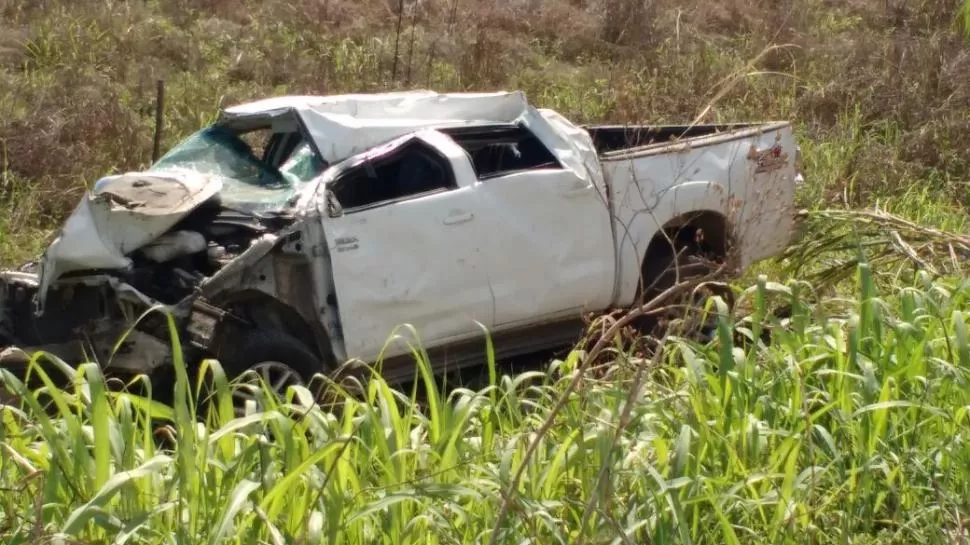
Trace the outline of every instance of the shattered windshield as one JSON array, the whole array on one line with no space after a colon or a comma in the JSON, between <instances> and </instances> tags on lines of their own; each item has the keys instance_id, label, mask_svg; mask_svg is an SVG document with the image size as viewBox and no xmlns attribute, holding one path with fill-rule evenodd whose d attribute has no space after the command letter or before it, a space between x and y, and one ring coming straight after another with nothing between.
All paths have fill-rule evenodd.
<instances>
[{"instance_id":1,"label":"shattered windshield","mask_svg":"<svg viewBox=\"0 0 970 545\"><path fill-rule=\"evenodd\" d=\"M280 208L304 186L323 170L324 164L305 141L301 142L283 163L277 168L260 159L245 141L229 129L219 126L211 126L197 132L170 150L150 168L149 172L188 170L221 177L223 185L219 195L226 206L255 212Z\"/></svg>"}]
</instances>

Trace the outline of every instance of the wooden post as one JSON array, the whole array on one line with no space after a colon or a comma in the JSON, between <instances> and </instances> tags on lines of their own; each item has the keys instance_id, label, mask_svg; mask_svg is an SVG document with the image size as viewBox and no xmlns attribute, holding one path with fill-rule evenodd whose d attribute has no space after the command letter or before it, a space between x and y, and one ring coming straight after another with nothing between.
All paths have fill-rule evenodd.
<instances>
[{"instance_id":1,"label":"wooden post","mask_svg":"<svg viewBox=\"0 0 970 545\"><path fill-rule=\"evenodd\" d=\"M153 143L152 163L156 162L159 158L163 125L164 95L164 81L160 79L157 81L156 98L155 127Z\"/></svg>"}]
</instances>

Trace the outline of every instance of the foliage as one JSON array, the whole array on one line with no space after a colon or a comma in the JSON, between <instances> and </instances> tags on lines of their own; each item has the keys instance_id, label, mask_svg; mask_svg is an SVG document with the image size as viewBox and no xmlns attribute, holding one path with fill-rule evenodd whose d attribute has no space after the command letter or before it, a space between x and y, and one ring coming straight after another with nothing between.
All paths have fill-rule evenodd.
<instances>
[{"instance_id":1,"label":"foliage","mask_svg":"<svg viewBox=\"0 0 970 545\"><path fill-rule=\"evenodd\" d=\"M811 208L872 206L874 200L899 199L917 185L932 200L962 216L968 203L963 184L969 174L970 50L955 24L958 1L815 0L651 0L558 0L462 3L455 0L187 0L131 2L116 0L0 0L0 218L0 259L7 267L35 257L85 189L104 175L144 167L151 156L156 80L165 80L166 98L163 149L212 119L219 107L270 95L355 92L418 87L440 90L523 89L534 103L557 110L580 123L609 122L685 123L703 114L701 121L792 119L799 130L808 181L799 201Z\"/></svg>"},{"instance_id":2,"label":"foliage","mask_svg":"<svg viewBox=\"0 0 970 545\"><path fill-rule=\"evenodd\" d=\"M960 22L963 26L965 32L966 32L968 39L970 39L970 0L964 0L964 2L959 15L961 19Z\"/></svg>"},{"instance_id":3,"label":"foliage","mask_svg":"<svg viewBox=\"0 0 970 545\"><path fill-rule=\"evenodd\" d=\"M611 377L586 376L542 437L535 434L577 369L580 352L550 364L549 372L500 376L490 361L490 385L480 390L438 391L420 352L415 354L427 395L395 391L379 378L369 381L359 398L346 394L332 411L308 402L308 391L297 390L264 412L235 417L230 410L211 415L207 425L197 425L185 373L179 373L175 411L155 410L154 420L169 418L175 450L161 449L149 407L139 397L109 391L97 367L63 368L74 388L28 390L6 370L0 374L22 401L2 409L0 531L5 543L34 543L56 535L86 543L439 543L480 543L495 533L495 542L680 543L957 543L966 538L966 498L970 488L970 443L965 432L970 421L970 352L966 312L970 282L933 279L924 272L881 292L864 262L856 269L855 300L815 300L804 281L781 285L762 279L744 292L754 311L746 317L721 317L718 338L709 347L671 336L655 362L618 354ZM505 523L493 528L506 488L523 468ZM769 306L790 303L792 315L783 321L768 318ZM756 339L770 325L772 341L737 344L738 337ZM532 440L539 442L531 459L522 456Z\"/></svg>"},{"instance_id":4,"label":"foliage","mask_svg":"<svg viewBox=\"0 0 970 545\"><path fill-rule=\"evenodd\" d=\"M395 88L524 89L533 101L582 122L672 122L780 118L796 120L808 179L798 198L806 209L805 236L781 260L762 265L749 277L736 316L722 316L716 341L706 346L673 335L651 361L617 347L609 367L580 372L584 354L579 348L539 372L510 375L490 361L487 387L439 390L420 351L415 352L421 392L394 390L376 376L359 394L343 393L334 407L314 405L302 389L238 419L227 406L229 389L217 362L209 362L220 389L206 422L198 424L193 386L180 371L173 408L107 386L97 366L32 365L44 386L30 389L4 369L1 382L20 397L0 410L0 541L39 544L61 536L69 543L514 543L968 543L970 477L967 306L970 284L961 279L970 156L966 112L970 111L970 50L954 27L956 2L693 0L599 0L479 3L318 0L0 1L0 255L7 265L34 256L86 187L103 174L145 165L150 153L155 79L165 79L168 99L164 139L167 145L211 119L219 106L270 94L365 91Z\"/></svg>"}]
</instances>

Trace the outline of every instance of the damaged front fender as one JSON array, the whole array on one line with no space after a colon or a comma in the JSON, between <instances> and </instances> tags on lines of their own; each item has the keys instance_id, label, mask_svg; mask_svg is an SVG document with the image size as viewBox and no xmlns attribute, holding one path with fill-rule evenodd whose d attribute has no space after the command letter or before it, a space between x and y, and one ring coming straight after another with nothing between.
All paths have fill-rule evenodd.
<instances>
[{"instance_id":1,"label":"damaged front fender","mask_svg":"<svg viewBox=\"0 0 970 545\"><path fill-rule=\"evenodd\" d=\"M124 269L131 266L130 253L157 239L198 206L220 191L223 184L216 178L198 173L173 171L165 174L131 173L103 178L81 201L64 225L59 236L48 248L40 262L40 283L36 301L38 313L43 313L47 294L52 284L66 273L83 270L109 270Z\"/></svg>"}]
</instances>

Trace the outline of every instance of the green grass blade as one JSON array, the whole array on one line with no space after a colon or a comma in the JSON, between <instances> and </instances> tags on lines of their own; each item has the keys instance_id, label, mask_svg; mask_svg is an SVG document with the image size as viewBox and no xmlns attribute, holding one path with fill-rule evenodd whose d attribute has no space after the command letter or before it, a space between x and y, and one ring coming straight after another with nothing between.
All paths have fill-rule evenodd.
<instances>
[{"instance_id":1,"label":"green grass blade","mask_svg":"<svg viewBox=\"0 0 970 545\"><path fill-rule=\"evenodd\" d=\"M66 536L72 536L78 533L89 520L96 515L96 511L104 509L112 497L120 491L122 487L129 485L136 479L147 477L171 463L172 459L164 455L157 455L137 468L113 475L95 495L87 502L73 511L66 519L60 533Z\"/></svg>"},{"instance_id":2,"label":"green grass blade","mask_svg":"<svg viewBox=\"0 0 970 545\"><path fill-rule=\"evenodd\" d=\"M249 495L260 487L260 483L250 480L242 480L234 488L230 496L223 512L208 541L209 545L215 545L221 543L223 539L227 534L234 518L239 512L248 502Z\"/></svg>"}]
</instances>

